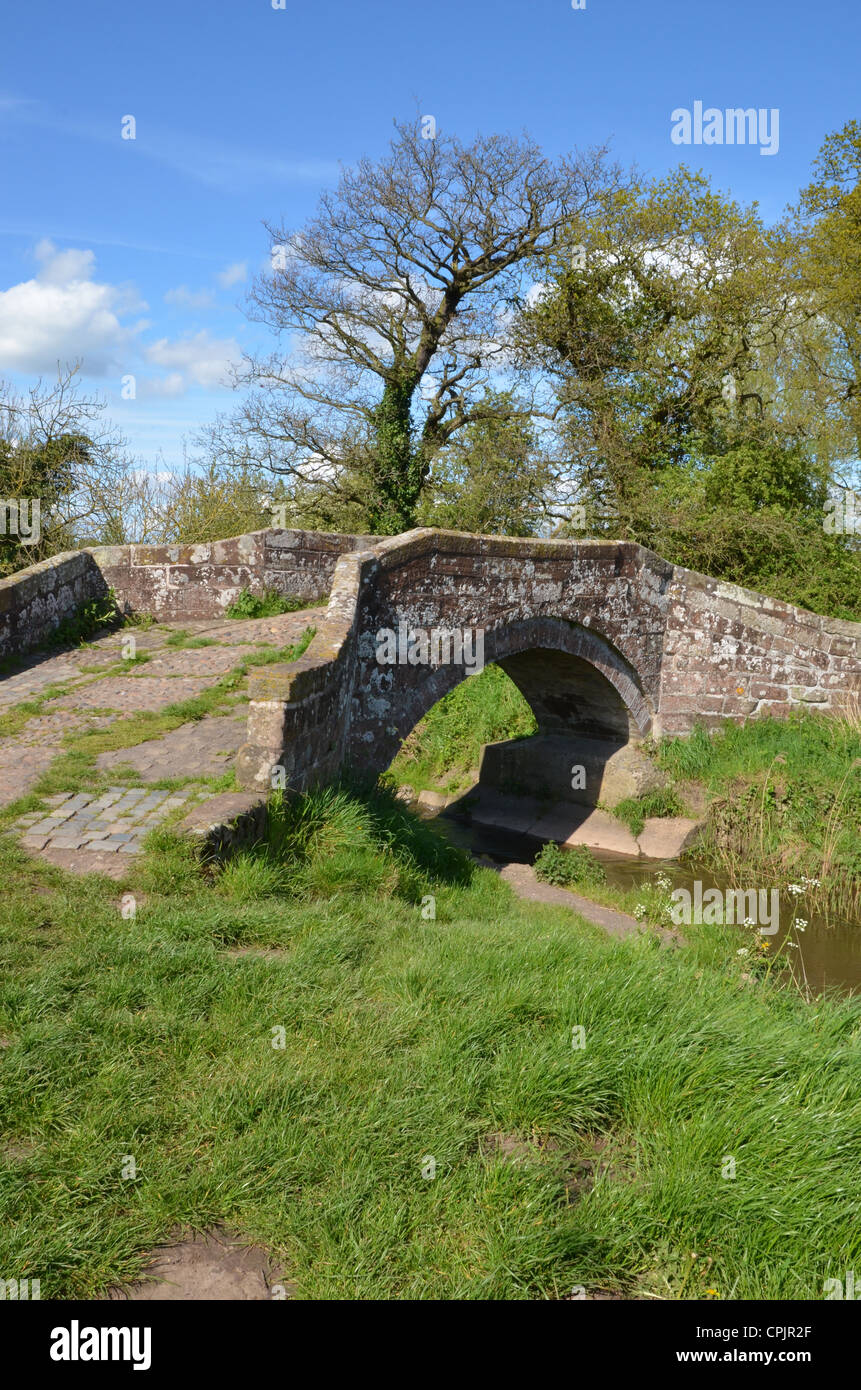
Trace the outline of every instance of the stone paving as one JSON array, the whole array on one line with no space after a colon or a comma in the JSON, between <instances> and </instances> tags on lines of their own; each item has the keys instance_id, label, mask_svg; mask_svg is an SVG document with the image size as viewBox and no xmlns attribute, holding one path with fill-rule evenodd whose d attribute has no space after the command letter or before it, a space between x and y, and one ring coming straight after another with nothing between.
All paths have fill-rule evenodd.
<instances>
[{"instance_id":1,"label":"stone paving","mask_svg":"<svg viewBox=\"0 0 861 1390\"><path fill-rule=\"evenodd\" d=\"M194 775L202 778L217 777L224 773L246 737L246 710L241 706L236 713L224 716L213 716L189 725L184 725L159 739L149 740L133 747L99 754L96 760L98 769L133 768L147 782L177 777L177 767L194 767Z\"/></svg>"},{"instance_id":2,"label":"stone paving","mask_svg":"<svg viewBox=\"0 0 861 1390\"><path fill-rule=\"evenodd\" d=\"M93 853L112 853L133 854L140 851L145 836L171 812L188 803L195 793L191 787L175 791L114 787L98 796L66 793L43 798L50 809L47 816L41 812L25 814L14 826L21 834L21 845L30 851L55 850L86 850Z\"/></svg>"},{"instance_id":3,"label":"stone paving","mask_svg":"<svg viewBox=\"0 0 861 1390\"><path fill-rule=\"evenodd\" d=\"M13 673L0 678L0 807L12 803L34 788L56 758L74 746L74 734L108 729L119 720L143 711L156 712L201 694L260 647L280 648L296 643L318 615L313 609L268 618L158 624L148 628L126 627L71 651L43 651L27 656ZM147 833L180 807L188 809L214 792L203 780L221 777L231 767L237 748L246 740L244 681L229 693L244 701L235 708L222 708L156 738L101 753L96 760L98 770L117 780L107 790L83 791L42 798L48 810L27 814L14 826L24 848L79 872L94 869L118 875L129 857L138 852ZM134 638L134 653L147 655L148 661L123 668L129 637ZM188 783L172 790L156 789L151 784L168 780ZM198 646L177 644L178 633L203 643ZM118 785L127 774L144 786Z\"/></svg>"},{"instance_id":4,"label":"stone paving","mask_svg":"<svg viewBox=\"0 0 861 1390\"><path fill-rule=\"evenodd\" d=\"M109 709L118 713L157 712L171 704L193 698L201 694L211 682L205 678L182 676L156 678L131 674L127 676L106 677L49 702L51 709Z\"/></svg>"}]
</instances>

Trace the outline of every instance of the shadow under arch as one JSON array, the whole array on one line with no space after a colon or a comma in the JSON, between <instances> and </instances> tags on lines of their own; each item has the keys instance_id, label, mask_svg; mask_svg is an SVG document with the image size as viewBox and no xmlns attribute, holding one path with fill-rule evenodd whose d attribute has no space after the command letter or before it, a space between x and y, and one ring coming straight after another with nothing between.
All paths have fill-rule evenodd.
<instances>
[{"instance_id":1,"label":"shadow under arch","mask_svg":"<svg viewBox=\"0 0 861 1390\"><path fill-rule=\"evenodd\" d=\"M484 632L484 665L498 664L520 690L534 712L540 735L594 740L618 747L644 738L652 728L654 710L641 685L638 673L611 642L598 632L565 619L535 618L502 625ZM462 665L449 665L423 669L427 674L397 701L397 668L391 669L388 695L392 702L390 720L362 761L376 772L383 772L395 757L404 739L438 701L471 676Z\"/></svg>"}]
</instances>

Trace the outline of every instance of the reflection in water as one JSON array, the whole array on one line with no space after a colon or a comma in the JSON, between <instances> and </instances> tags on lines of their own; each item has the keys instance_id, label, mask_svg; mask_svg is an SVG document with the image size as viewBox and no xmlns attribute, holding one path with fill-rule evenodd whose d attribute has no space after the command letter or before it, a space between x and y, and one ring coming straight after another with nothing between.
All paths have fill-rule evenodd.
<instances>
[{"instance_id":1,"label":"reflection in water","mask_svg":"<svg viewBox=\"0 0 861 1390\"><path fill-rule=\"evenodd\" d=\"M827 922L810 907L808 899L803 899L797 915L808 922L806 929L795 937L800 946L799 953L811 990L817 993L830 988L849 993L861 989L861 922L833 921ZM728 882L693 864L622 859L596 853L604 866L609 884L624 891L653 879L658 872L666 873L674 887L691 889L698 879L705 889L713 886L722 890L729 886ZM502 862L533 863L541 843L526 836L442 817L439 821L452 841L463 848ZM776 951L784 940L793 915L793 901L784 884L751 884L751 886L780 889L781 931L771 940ZM750 929L732 926L726 929L737 934L744 945L752 945L757 937Z\"/></svg>"}]
</instances>

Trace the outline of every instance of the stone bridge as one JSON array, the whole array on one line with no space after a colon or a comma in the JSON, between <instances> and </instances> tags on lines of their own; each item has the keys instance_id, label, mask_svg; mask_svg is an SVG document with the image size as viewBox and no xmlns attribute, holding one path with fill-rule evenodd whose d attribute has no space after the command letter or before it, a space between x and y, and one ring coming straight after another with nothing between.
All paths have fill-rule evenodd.
<instances>
[{"instance_id":1,"label":"stone bridge","mask_svg":"<svg viewBox=\"0 0 861 1390\"><path fill-rule=\"evenodd\" d=\"M425 661L419 637L435 630L473 638L482 633L484 664L499 663L535 711L540 740L591 742L602 758L643 736L689 732L693 725L801 709L836 710L861 693L861 624L828 619L668 563L635 543L492 538L425 529L374 543L372 538L342 538L326 612L305 655L291 665L259 668L249 674L248 739L236 758L240 784L261 791L281 780L298 789L335 778L342 769L375 774L387 768L406 735L433 705L469 674L469 668L443 640ZM410 641L413 658L380 661L385 631Z\"/></svg>"}]
</instances>

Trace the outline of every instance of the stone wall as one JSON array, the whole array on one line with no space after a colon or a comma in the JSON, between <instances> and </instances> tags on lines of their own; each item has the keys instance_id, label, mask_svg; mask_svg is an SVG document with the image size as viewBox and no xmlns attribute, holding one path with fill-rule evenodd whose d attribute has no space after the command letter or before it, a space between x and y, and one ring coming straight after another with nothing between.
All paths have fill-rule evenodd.
<instances>
[{"instance_id":1,"label":"stone wall","mask_svg":"<svg viewBox=\"0 0 861 1390\"><path fill-rule=\"evenodd\" d=\"M377 773L387 767L403 739L431 706L464 678L465 669L452 663L381 666L376 658L379 629L482 628L486 663L499 662L520 686L534 708L542 735L569 733L622 741L649 733L688 732L694 723L807 707L837 710L851 695L861 695L861 625L826 619L670 564L642 547L629 543L515 540L419 529L339 560L330 605L304 658L289 666L251 671L248 741L237 757L241 784L262 790L269 782L273 765L283 766L288 785L301 787L330 778L342 767Z\"/></svg>"},{"instance_id":2,"label":"stone wall","mask_svg":"<svg viewBox=\"0 0 861 1390\"><path fill-rule=\"evenodd\" d=\"M107 583L114 589L124 611L150 613L164 620L202 620L220 617L244 588L259 595L268 590L313 601L329 595L337 559L343 554L373 543L373 538L303 531L268 529L206 544L175 546L130 546L94 548L91 552Z\"/></svg>"},{"instance_id":3,"label":"stone wall","mask_svg":"<svg viewBox=\"0 0 861 1390\"><path fill-rule=\"evenodd\" d=\"M63 620L72 616L82 604L107 595L108 585L92 555L85 551L61 554L39 563L0 581L0 657L6 657L39 645L49 638Z\"/></svg>"},{"instance_id":4,"label":"stone wall","mask_svg":"<svg viewBox=\"0 0 861 1390\"><path fill-rule=\"evenodd\" d=\"M660 700L661 730L666 733L687 732L694 718L707 726L721 723L725 718L744 719L764 712L782 716L794 708L831 709L843 704L848 693L861 694L861 624L823 617L757 593L677 567L671 584Z\"/></svg>"},{"instance_id":5,"label":"stone wall","mask_svg":"<svg viewBox=\"0 0 861 1390\"><path fill-rule=\"evenodd\" d=\"M373 538L313 532L271 529L196 546L141 546L95 547L52 557L0 581L0 657L22 652L45 642L65 618L72 616L81 604L114 590L123 613L151 614L162 621L218 619L244 588L258 595L270 590L310 601L328 597L339 556L375 543Z\"/></svg>"}]
</instances>

